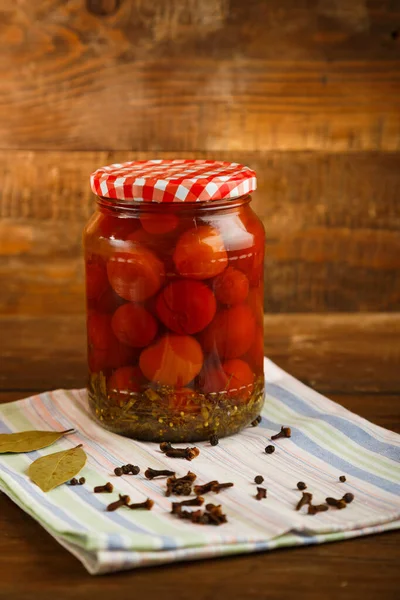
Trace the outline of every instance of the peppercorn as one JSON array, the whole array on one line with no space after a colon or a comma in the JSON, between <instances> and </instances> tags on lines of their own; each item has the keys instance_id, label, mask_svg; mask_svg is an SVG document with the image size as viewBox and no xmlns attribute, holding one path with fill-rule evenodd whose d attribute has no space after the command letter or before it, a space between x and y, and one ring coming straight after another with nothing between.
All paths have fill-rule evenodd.
<instances>
[{"instance_id":1,"label":"peppercorn","mask_svg":"<svg viewBox=\"0 0 400 600\"><path fill-rule=\"evenodd\" d=\"M347 505L348 504L351 503L354 499L354 494L353 494L349 492L343 496L343 499Z\"/></svg>"},{"instance_id":2,"label":"peppercorn","mask_svg":"<svg viewBox=\"0 0 400 600\"><path fill-rule=\"evenodd\" d=\"M219 441L218 435L214 434L210 436L209 441L211 446L215 446L218 445Z\"/></svg>"},{"instance_id":3,"label":"peppercorn","mask_svg":"<svg viewBox=\"0 0 400 600\"><path fill-rule=\"evenodd\" d=\"M114 470L115 475L118 476L122 476L123 472L122 468L120 467L116 467Z\"/></svg>"},{"instance_id":4,"label":"peppercorn","mask_svg":"<svg viewBox=\"0 0 400 600\"><path fill-rule=\"evenodd\" d=\"M81 485L85 484L86 480L84 477L81 477L79 480L79 484Z\"/></svg>"},{"instance_id":5,"label":"peppercorn","mask_svg":"<svg viewBox=\"0 0 400 600\"><path fill-rule=\"evenodd\" d=\"M267 445L269 446L266 446L265 451L267 454L272 454L275 450L275 446L271 445Z\"/></svg>"},{"instance_id":6,"label":"peppercorn","mask_svg":"<svg viewBox=\"0 0 400 600\"><path fill-rule=\"evenodd\" d=\"M257 484L262 484L264 480L263 476L259 475L258 475L254 478L254 482Z\"/></svg>"},{"instance_id":7,"label":"peppercorn","mask_svg":"<svg viewBox=\"0 0 400 600\"><path fill-rule=\"evenodd\" d=\"M346 477L343 475L342 474L339 478L339 481L342 482L346 482Z\"/></svg>"},{"instance_id":8,"label":"peppercorn","mask_svg":"<svg viewBox=\"0 0 400 600\"><path fill-rule=\"evenodd\" d=\"M78 484L78 482L76 478L72 478L69 483L72 486L74 486Z\"/></svg>"},{"instance_id":9,"label":"peppercorn","mask_svg":"<svg viewBox=\"0 0 400 600\"><path fill-rule=\"evenodd\" d=\"M299 481L297 484L297 488L302 491L303 489L304 491L307 487L307 486L303 481Z\"/></svg>"},{"instance_id":10,"label":"peppercorn","mask_svg":"<svg viewBox=\"0 0 400 600\"><path fill-rule=\"evenodd\" d=\"M128 465L122 465L121 470L122 468L122 473L124 474L128 474L130 473L130 469Z\"/></svg>"}]
</instances>

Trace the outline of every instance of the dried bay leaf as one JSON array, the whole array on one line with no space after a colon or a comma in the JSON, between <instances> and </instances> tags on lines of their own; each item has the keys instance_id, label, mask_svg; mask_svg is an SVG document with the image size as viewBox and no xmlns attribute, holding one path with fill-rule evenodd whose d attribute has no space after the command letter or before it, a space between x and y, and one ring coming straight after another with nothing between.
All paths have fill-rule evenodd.
<instances>
[{"instance_id":1,"label":"dried bay leaf","mask_svg":"<svg viewBox=\"0 0 400 600\"><path fill-rule=\"evenodd\" d=\"M71 449L47 455L36 460L28 467L28 474L31 480L42 489L42 491L46 492L69 480L73 477L78 474L85 464L87 457L80 444L79 446Z\"/></svg>"},{"instance_id":2,"label":"dried bay leaf","mask_svg":"<svg viewBox=\"0 0 400 600\"><path fill-rule=\"evenodd\" d=\"M54 431L36 431L36 430L13 433L0 434L0 453L18 453L29 452L47 447L55 442L68 433L75 431L72 429L60 432Z\"/></svg>"}]
</instances>

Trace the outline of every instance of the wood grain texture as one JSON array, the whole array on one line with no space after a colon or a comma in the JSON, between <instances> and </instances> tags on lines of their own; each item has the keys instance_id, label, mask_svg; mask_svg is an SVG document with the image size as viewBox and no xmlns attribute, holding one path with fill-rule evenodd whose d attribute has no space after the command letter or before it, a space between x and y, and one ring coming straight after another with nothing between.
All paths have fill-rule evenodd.
<instances>
[{"instance_id":1,"label":"wood grain texture","mask_svg":"<svg viewBox=\"0 0 400 600\"><path fill-rule=\"evenodd\" d=\"M285 315L265 315L265 354L291 374L320 391L327 393L338 393L377 392L395 394L400 390L400 314L387 314ZM0 330L2 334L2 359L0 365L0 390L46 390L58 387L83 387L86 383L86 353L85 320L82 315L33 317L13 316L0 316Z\"/></svg>"},{"instance_id":2,"label":"wood grain texture","mask_svg":"<svg viewBox=\"0 0 400 600\"><path fill-rule=\"evenodd\" d=\"M395 311L400 309L400 153L392 153L242 152L190 153L186 155L241 161L257 170L259 186L253 200L253 207L264 223L267 235L265 277L265 310L269 312L352 311ZM100 152L64 152L2 151L0 155L0 274L2 289L0 296L0 314L80 314L83 310L83 269L81 245L82 228L96 205L88 184L88 176L98 166L131 158L143 159L154 157L153 153ZM156 153L158 157L178 157L180 153Z\"/></svg>"},{"instance_id":3,"label":"wood grain texture","mask_svg":"<svg viewBox=\"0 0 400 600\"><path fill-rule=\"evenodd\" d=\"M300 2L296 0L246 0L158 0L154 3L143 0L68 0L20 0L16 2L1 0L0 73L0 144L1 148L160 150L192 151L292 149L349 150L400 149L400 45L396 36L400 20L400 6L398 0L311 0Z\"/></svg>"}]
</instances>

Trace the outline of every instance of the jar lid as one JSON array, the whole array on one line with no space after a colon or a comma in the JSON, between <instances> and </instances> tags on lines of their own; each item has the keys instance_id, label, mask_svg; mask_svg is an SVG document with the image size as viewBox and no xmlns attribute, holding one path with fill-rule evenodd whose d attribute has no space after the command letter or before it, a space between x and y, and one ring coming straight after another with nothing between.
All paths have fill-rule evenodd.
<instances>
[{"instance_id":1,"label":"jar lid","mask_svg":"<svg viewBox=\"0 0 400 600\"><path fill-rule=\"evenodd\" d=\"M157 160L135 161L101 167L90 175L91 190L99 196L122 201L157 202L204 202L225 199L233 199L247 194L256 189L256 175L254 171L244 165L220 161L204 160Z\"/></svg>"}]
</instances>

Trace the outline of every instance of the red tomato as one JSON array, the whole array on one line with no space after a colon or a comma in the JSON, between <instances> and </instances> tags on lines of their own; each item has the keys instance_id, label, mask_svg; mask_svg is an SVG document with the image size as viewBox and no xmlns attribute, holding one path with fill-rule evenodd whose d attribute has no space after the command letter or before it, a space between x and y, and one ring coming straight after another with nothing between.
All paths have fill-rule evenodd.
<instances>
[{"instance_id":1,"label":"red tomato","mask_svg":"<svg viewBox=\"0 0 400 600\"><path fill-rule=\"evenodd\" d=\"M112 318L111 325L114 333L121 342L127 345L135 347L146 347L153 339L157 332L157 323L153 316L143 307L137 304L128 303L119 307L115 312Z\"/></svg>"},{"instance_id":2,"label":"red tomato","mask_svg":"<svg viewBox=\"0 0 400 600\"><path fill-rule=\"evenodd\" d=\"M88 340L88 356L90 371L97 372L126 365L132 362L137 358L135 352L132 348L120 343L113 333L111 326L111 316L104 314L93 312L89 313L87 322Z\"/></svg>"},{"instance_id":3,"label":"red tomato","mask_svg":"<svg viewBox=\"0 0 400 600\"><path fill-rule=\"evenodd\" d=\"M121 404L129 400L129 394L140 392L141 385L146 381L139 367L125 366L117 369L111 376L108 381L108 389L109 395L119 402Z\"/></svg>"},{"instance_id":4,"label":"red tomato","mask_svg":"<svg viewBox=\"0 0 400 600\"><path fill-rule=\"evenodd\" d=\"M109 287L105 263L99 256L93 256L88 260L86 262L86 294L88 300L94 300L103 294Z\"/></svg>"},{"instance_id":5,"label":"red tomato","mask_svg":"<svg viewBox=\"0 0 400 600\"><path fill-rule=\"evenodd\" d=\"M247 305L242 304L218 312L210 325L201 334L201 339L204 350L209 353L214 352L218 354L220 358L234 358L242 356L251 346L254 339L256 326L254 317L251 310Z\"/></svg>"},{"instance_id":6,"label":"red tomato","mask_svg":"<svg viewBox=\"0 0 400 600\"><path fill-rule=\"evenodd\" d=\"M263 368L264 356L264 343L263 328L257 328L255 337L254 341L252 345L246 354L248 361L258 372L262 372Z\"/></svg>"},{"instance_id":7,"label":"red tomato","mask_svg":"<svg viewBox=\"0 0 400 600\"><path fill-rule=\"evenodd\" d=\"M214 290L217 300L223 304L234 305L242 303L247 297L249 290L249 283L245 274L238 270L228 266L223 272L214 279Z\"/></svg>"},{"instance_id":8,"label":"red tomato","mask_svg":"<svg viewBox=\"0 0 400 600\"><path fill-rule=\"evenodd\" d=\"M255 287L250 289L248 295L247 302L256 320L256 324L262 327L264 320L263 297L263 289L259 287Z\"/></svg>"},{"instance_id":9,"label":"red tomato","mask_svg":"<svg viewBox=\"0 0 400 600\"><path fill-rule=\"evenodd\" d=\"M228 259L225 247L222 239L217 230L210 226L200 226L191 229L182 234L177 243L173 257L176 269L182 276L195 279L205 279L213 277L217 275L223 271L227 265Z\"/></svg>"},{"instance_id":10,"label":"red tomato","mask_svg":"<svg viewBox=\"0 0 400 600\"><path fill-rule=\"evenodd\" d=\"M199 378L201 387L205 393L220 393L225 392L231 395L236 395L243 394L247 397L248 390L243 390L244 387L254 384L254 375L247 363L240 359L231 359L218 366L212 366L203 370Z\"/></svg>"},{"instance_id":11,"label":"red tomato","mask_svg":"<svg viewBox=\"0 0 400 600\"><path fill-rule=\"evenodd\" d=\"M129 251L114 253L107 262L107 273L111 285L118 295L127 300L134 302L139 302L148 298L155 294L161 286L164 278L164 266L154 253L139 244L133 244Z\"/></svg>"},{"instance_id":12,"label":"red tomato","mask_svg":"<svg viewBox=\"0 0 400 600\"><path fill-rule=\"evenodd\" d=\"M149 214L140 216L141 225L145 231L151 234L159 235L167 233L173 231L177 227L178 223L178 217L174 214Z\"/></svg>"},{"instance_id":13,"label":"red tomato","mask_svg":"<svg viewBox=\"0 0 400 600\"><path fill-rule=\"evenodd\" d=\"M213 293L208 286L201 282L190 280L180 280L171 283L161 291L157 299L156 308L159 319L171 330L180 334L193 334L198 332L205 328L212 320L216 311L216 301Z\"/></svg>"},{"instance_id":14,"label":"red tomato","mask_svg":"<svg viewBox=\"0 0 400 600\"><path fill-rule=\"evenodd\" d=\"M200 346L196 339L190 336L166 335L159 339L151 346L143 350L140 356L139 364L143 373L148 379L159 383L165 385L176 387L182 387L188 383L197 376L201 369L203 362L203 354Z\"/></svg>"}]
</instances>

